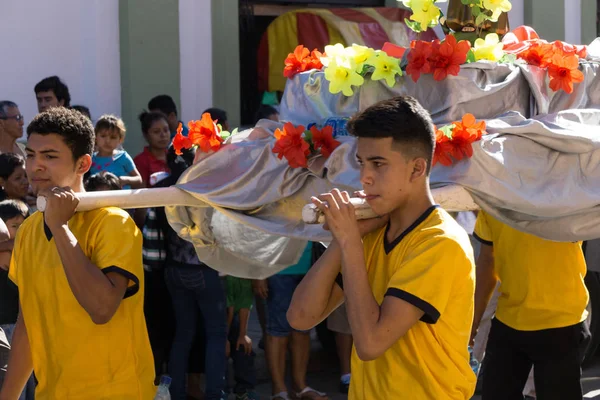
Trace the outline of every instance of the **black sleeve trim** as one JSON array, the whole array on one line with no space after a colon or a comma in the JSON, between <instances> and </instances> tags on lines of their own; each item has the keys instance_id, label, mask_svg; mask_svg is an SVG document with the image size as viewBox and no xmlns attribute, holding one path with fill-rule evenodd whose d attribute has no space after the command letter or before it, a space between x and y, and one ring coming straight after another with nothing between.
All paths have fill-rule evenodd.
<instances>
[{"instance_id":1,"label":"black sleeve trim","mask_svg":"<svg viewBox=\"0 0 600 400\"><path fill-rule=\"evenodd\" d=\"M341 273L338 273L337 277L336 277L335 281L343 291L343 278Z\"/></svg>"},{"instance_id":2,"label":"black sleeve trim","mask_svg":"<svg viewBox=\"0 0 600 400\"><path fill-rule=\"evenodd\" d=\"M480 237L474 232L473 231L473 236L476 240L485 245L492 246L493 246L493 242L491 241L485 240Z\"/></svg>"},{"instance_id":3,"label":"black sleeve trim","mask_svg":"<svg viewBox=\"0 0 600 400\"><path fill-rule=\"evenodd\" d=\"M117 273L121 275L134 282L134 285L128 286L125 292L123 299L134 296L139 290L140 286L138 277L132 273L121 268L116 266L111 266L103 269L102 270L103 273L106 274L113 272Z\"/></svg>"},{"instance_id":4,"label":"black sleeve trim","mask_svg":"<svg viewBox=\"0 0 600 400\"><path fill-rule=\"evenodd\" d=\"M430 324L435 324L438 320L440 316L440 312L433 306L429 303L412 294L397 288L389 288L384 296L391 296L396 297L405 301L418 308L424 312L424 315L419 319L423 322Z\"/></svg>"}]
</instances>

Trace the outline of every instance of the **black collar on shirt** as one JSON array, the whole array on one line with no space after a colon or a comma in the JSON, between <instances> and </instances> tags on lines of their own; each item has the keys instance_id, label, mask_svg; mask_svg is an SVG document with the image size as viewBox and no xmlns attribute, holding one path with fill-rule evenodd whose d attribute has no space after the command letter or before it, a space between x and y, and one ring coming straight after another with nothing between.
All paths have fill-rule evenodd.
<instances>
[{"instance_id":1,"label":"black collar on shirt","mask_svg":"<svg viewBox=\"0 0 600 400\"><path fill-rule=\"evenodd\" d=\"M390 222L386 227L384 239L384 249L386 254L389 254L402 240L405 237L411 232L427 218L433 211L439 207L439 205L434 205L429 208L416 220L403 232L391 243L388 243L387 236L390 226Z\"/></svg>"},{"instance_id":2,"label":"black collar on shirt","mask_svg":"<svg viewBox=\"0 0 600 400\"><path fill-rule=\"evenodd\" d=\"M44 228L44 232L47 239L49 241L52 239L53 235L50 229L47 225L45 221L46 220L43 220Z\"/></svg>"}]
</instances>

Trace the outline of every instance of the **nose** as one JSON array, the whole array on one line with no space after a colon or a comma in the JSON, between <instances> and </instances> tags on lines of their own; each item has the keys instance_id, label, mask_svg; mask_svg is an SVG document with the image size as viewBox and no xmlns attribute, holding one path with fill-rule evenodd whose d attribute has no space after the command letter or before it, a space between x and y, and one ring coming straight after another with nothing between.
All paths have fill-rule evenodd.
<instances>
[{"instance_id":1,"label":"nose","mask_svg":"<svg viewBox=\"0 0 600 400\"><path fill-rule=\"evenodd\" d=\"M366 186L372 185L373 181L372 175L368 170L368 169L363 166L360 170L360 181L364 188Z\"/></svg>"}]
</instances>

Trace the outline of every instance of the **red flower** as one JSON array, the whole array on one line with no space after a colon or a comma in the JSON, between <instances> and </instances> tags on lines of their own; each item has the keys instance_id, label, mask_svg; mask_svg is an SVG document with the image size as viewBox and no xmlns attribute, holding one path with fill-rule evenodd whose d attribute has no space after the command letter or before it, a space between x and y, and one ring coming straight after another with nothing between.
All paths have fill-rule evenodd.
<instances>
[{"instance_id":1,"label":"red flower","mask_svg":"<svg viewBox=\"0 0 600 400\"><path fill-rule=\"evenodd\" d=\"M327 158L341 143L333 138L333 126L325 126L322 130L318 130L315 126L311 126L310 130L312 134L312 140L314 147L316 150L320 149L322 155Z\"/></svg>"},{"instance_id":2,"label":"red flower","mask_svg":"<svg viewBox=\"0 0 600 400\"><path fill-rule=\"evenodd\" d=\"M289 53L285 61L284 76L289 79L293 78L298 73L313 69L321 69L323 66L320 59L323 55L316 49L311 52L301 44L295 48L294 53Z\"/></svg>"},{"instance_id":3,"label":"red flower","mask_svg":"<svg viewBox=\"0 0 600 400\"><path fill-rule=\"evenodd\" d=\"M321 53L316 49L314 49L311 53L306 65L306 70L319 69L323 68L323 64L322 64L320 59L325 56L325 55Z\"/></svg>"},{"instance_id":4,"label":"red flower","mask_svg":"<svg viewBox=\"0 0 600 400\"><path fill-rule=\"evenodd\" d=\"M431 72L431 66L428 60L432 52L432 42L420 41L411 41L411 48L407 56L408 64L406 68L406 73L411 76L414 82L417 82L421 74L426 74ZM439 44L439 40L434 41Z\"/></svg>"},{"instance_id":5,"label":"red flower","mask_svg":"<svg viewBox=\"0 0 600 400\"><path fill-rule=\"evenodd\" d=\"M302 167L307 168L307 158L310 153L310 146L304 139L302 136L305 130L304 126L295 127L289 122L284 125L283 131L278 128L275 132L276 143L272 151L277 154L279 159L286 158L291 168L297 168Z\"/></svg>"},{"instance_id":6,"label":"red flower","mask_svg":"<svg viewBox=\"0 0 600 400\"><path fill-rule=\"evenodd\" d=\"M436 141L432 165L435 166L438 162L443 165L448 166L452 166L452 160L449 155L453 152L453 146L451 142L449 137L442 131L436 128Z\"/></svg>"},{"instance_id":7,"label":"red flower","mask_svg":"<svg viewBox=\"0 0 600 400\"><path fill-rule=\"evenodd\" d=\"M460 71L460 65L466 63L467 55L471 47L469 42L465 40L457 42L455 37L452 35L447 35L445 40L441 44L433 42L432 47L432 53L428 59L429 64L434 76L434 80L439 81L444 80L449 75L457 76Z\"/></svg>"},{"instance_id":8,"label":"red flower","mask_svg":"<svg viewBox=\"0 0 600 400\"><path fill-rule=\"evenodd\" d=\"M518 58L525 60L527 64L537 66L541 68L546 68L551 61L553 53L553 46L550 44L538 41L536 41L526 50L518 54Z\"/></svg>"},{"instance_id":9,"label":"red flower","mask_svg":"<svg viewBox=\"0 0 600 400\"><path fill-rule=\"evenodd\" d=\"M587 46L579 46L570 44L560 41L556 41L552 43L554 50L560 51L564 55L576 55L580 58L587 58Z\"/></svg>"},{"instance_id":10,"label":"red flower","mask_svg":"<svg viewBox=\"0 0 600 400\"><path fill-rule=\"evenodd\" d=\"M462 121L454 123L453 136L453 140L458 136L463 138L468 139L472 142L479 140L485 134L487 134L486 130L486 125L485 121L477 122L475 118L472 114L468 113L463 116Z\"/></svg>"},{"instance_id":11,"label":"red flower","mask_svg":"<svg viewBox=\"0 0 600 400\"><path fill-rule=\"evenodd\" d=\"M210 150L217 151L220 147L223 140L218 134L218 129L216 125L216 121L213 121L209 113L204 113L201 120L197 121L190 121L188 124L189 131L188 136L189 140L195 145L199 146L203 152L209 152Z\"/></svg>"},{"instance_id":12,"label":"red flower","mask_svg":"<svg viewBox=\"0 0 600 400\"><path fill-rule=\"evenodd\" d=\"M579 69L579 58L575 55L570 55L562 56L558 54L555 54L552 59L552 63L548 66L548 73L551 79L549 85L552 90L557 91L562 88L565 92L569 94L573 92L573 83L583 82L584 78L584 74Z\"/></svg>"},{"instance_id":13,"label":"red flower","mask_svg":"<svg viewBox=\"0 0 600 400\"><path fill-rule=\"evenodd\" d=\"M183 124L179 123L175 137L173 139L172 144L176 155L182 155L182 149L190 149L193 145L193 144L189 137L183 136L182 131L182 125Z\"/></svg>"}]
</instances>

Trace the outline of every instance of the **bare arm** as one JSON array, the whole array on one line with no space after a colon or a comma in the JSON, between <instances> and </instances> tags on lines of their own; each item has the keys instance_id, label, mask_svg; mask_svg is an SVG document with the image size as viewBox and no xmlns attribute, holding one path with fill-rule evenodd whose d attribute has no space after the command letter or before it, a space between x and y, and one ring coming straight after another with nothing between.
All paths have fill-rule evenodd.
<instances>
[{"instance_id":1,"label":"bare arm","mask_svg":"<svg viewBox=\"0 0 600 400\"><path fill-rule=\"evenodd\" d=\"M22 313L20 308L18 317L13 335L9 357L7 372L0 393L0 400L11 400L18 399L33 371L33 366L30 347L26 327L23 321Z\"/></svg>"},{"instance_id":2,"label":"bare arm","mask_svg":"<svg viewBox=\"0 0 600 400\"><path fill-rule=\"evenodd\" d=\"M114 272L104 273L87 258L75 237L66 224L58 227L50 227L53 235L58 252L62 262L69 285L76 299L89 315L94 323L101 324L109 322L117 310L125 294L129 280L121 274Z\"/></svg>"},{"instance_id":3,"label":"bare arm","mask_svg":"<svg viewBox=\"0 0 600 400\"><path fill-rule=\"evenodd\" d=\"M341 256L341 251L338 244L334 239L325 252L314 265L310 269L296 289L286 316L291 326L298 330L308 330L315 326L328 316L331 312L341 305L343 301L343 291L335 281L340 272Z\"/></svg>"},{"instance_id":4,"label":"bare arm","mask_svg":"<svg viewBox=\"0 0 600 400\"><path fill-rule=\"evenodd\" d=\"M404 335L413 325L417 323L424 314L422 310L403 300L392 296L386 296L381 306L377 302L369 285L363 249L359 240L355 239L346 243L342 248L342 267L344 291L346 302L346 308L355 346L359 358L365 361L373 360L380 356Z\"/></svg>"},{"instance_id":5,"label":"bare arm","mask_svg":"<svg viewBox=\"0 0 600 400\"><path fill-rule=\"evenodd\" d=\"M125 186L128 185L132 187L134 189L141 188L143 187L143 183L142 178L138 170L134 168L134 170L130 172L128 176L120 176L119 179L121 186Z\"/></svg>"},{"instance_id":6,"label":"bare arm","mask_svg":"<svg viewBox=\"0 0 600 400\"><path fill-rule=\"evenodd\" d=\"M498 280L494 268L493 247L486 244L481 244L481 249L476 264L476 281L474 318L471 336L471 341L473 341L478 329L481 320L484 314L488 304L492 296Z\"/></svg>"},{"instance_id":7,"label":"bare arm","mask_svg":"<svg viewBox=\"0 0 600 400\"><path fill-rule=\"evenodd\" d=\"M241 308L239 311L239 322L240 324L239 337L243 337L247 335L247 332L250 314L250 309L246 308Z\"/></svg>"}]
</instances>

